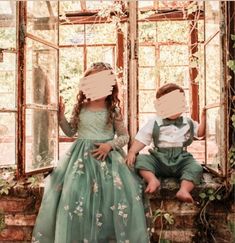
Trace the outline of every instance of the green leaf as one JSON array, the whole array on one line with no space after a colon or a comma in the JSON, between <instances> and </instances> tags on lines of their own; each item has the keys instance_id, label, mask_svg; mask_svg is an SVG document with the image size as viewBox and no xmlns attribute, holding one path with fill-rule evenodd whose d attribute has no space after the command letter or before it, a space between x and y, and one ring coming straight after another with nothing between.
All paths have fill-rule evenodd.
<instances>
[{"instance_id":1,"label":"green leaf","mask_svg":"<svg viewBox=\"0 0 235 243\"><path fill-rule=\"evenodd\" d=\"M234 40L235 42L235 35L233 34L231 34L231 40Z\"/></svg>"},{"instance_id":2,"label":"green leaf","mask_svg":"<svg viewBox=\"0 0 235 243\"><path fill-rule=\"evenodd\" d=\"M211 201L215 200L215 196L214 195L210 195L209 198L210 202Z\"/></svg>"},{"instance_id":3,"label":"green leaf","mask_svg":"<svg viewBox=\"0 0 235 243\"><path fill-rule=\"evenodd\" d=\"M164 217L166 220L170 225L174 224L174 220L173 216L168 213L166 213L165 212Z\"/></svg>"},{"instance_id":4,"label":"green leaf","mask_svg":"<svg viewBox=\"0 0 235 243\"><path fill-rule=\"evenodd\" d=\"M206 193L203 192L199 194L200 198L205 199L207 197Z\"/></svg>"},{"instance_id":5,"label":"green leaf","mask_svg":"<svg viewBox=\"0 0 235 243\"><path fill-rule=\"evenodd\" d=\"M210 195L214 194L214 190L212 189L208 189L207 194Z\"/></svg>"}]
</instances>

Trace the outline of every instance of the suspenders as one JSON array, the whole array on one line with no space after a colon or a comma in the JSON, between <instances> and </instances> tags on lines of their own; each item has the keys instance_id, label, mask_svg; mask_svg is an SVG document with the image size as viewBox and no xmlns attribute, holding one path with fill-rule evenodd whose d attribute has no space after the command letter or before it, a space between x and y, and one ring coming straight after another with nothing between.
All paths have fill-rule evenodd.
<instances>
[{"instance_id":1,"label":"suspenders","mask_svg":"<svg viewBox=\"0 0 235 243\"><path fill-rule=\"evenodd\" d=\"M191 119L187 118L187 121L190 127L190 135L188 139L183 143L183 147L187 147L188 146L193 142L194 134L194 128L193 123ZM155 121L153 129L153 141L156 148L159 140L160 127L164 126L164 124L163 124L159 126L157 122L158 121Z\"/></svg>"}]
</instances>

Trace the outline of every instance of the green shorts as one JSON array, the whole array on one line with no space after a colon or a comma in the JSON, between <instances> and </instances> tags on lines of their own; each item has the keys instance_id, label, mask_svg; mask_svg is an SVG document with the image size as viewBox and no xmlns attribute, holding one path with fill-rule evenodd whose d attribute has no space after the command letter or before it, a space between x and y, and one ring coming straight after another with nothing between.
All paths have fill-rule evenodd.
<instances>
[{"instance_id":1,"label":"green shorts","mask_svg":"<svg viewBox=\"0 0 235 243\"><path fill-rule=\"evenodd\" d=\"M153 172L157 177L173 177L177 178L181 180L186 180L191 181L195 184L199 184L201 180L203 170L201 165L193 158L192 154L186 151L181 147L173 147L171 148L155 148L149 150L150 154L141 154L137 156L135 167L138 170L145 170Z\"/></svg>"}]
</instances>

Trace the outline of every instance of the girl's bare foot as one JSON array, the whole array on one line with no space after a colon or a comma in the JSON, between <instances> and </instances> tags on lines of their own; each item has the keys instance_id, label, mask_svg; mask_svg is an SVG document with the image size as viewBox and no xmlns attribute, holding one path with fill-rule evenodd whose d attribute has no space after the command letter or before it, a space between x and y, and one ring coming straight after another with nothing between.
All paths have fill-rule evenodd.
<instances>
[{"instance_id":1,"label":"girl's bare foot","mask_svg":"<svg viewBox=\"0 0 235 243\"><path fill-rule=\"evenodd\" d=\"M179 200L184 202L193 203L194 201L191 195L188 191L180 189L176 194L176 196Z\"/></svg>"},{"instance_id":2,"label":"girl's bare foot","mask_svg":"<svg viewBox=\"0 0 235 243\"><path fill-rule=\"evenodd\" d=\"M156 178L153 178L149 181L145 191L145 193L153 193L159 188L160 184L159 180L155 177Z\"/></svg>"}]
</instances>

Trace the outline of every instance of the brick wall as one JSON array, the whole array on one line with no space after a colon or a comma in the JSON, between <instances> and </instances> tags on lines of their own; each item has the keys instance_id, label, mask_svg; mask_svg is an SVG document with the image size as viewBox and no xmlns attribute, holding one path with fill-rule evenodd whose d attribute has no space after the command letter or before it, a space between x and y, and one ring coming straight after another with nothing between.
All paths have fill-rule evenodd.
<instances>
[{"instance_id":1,"label":"brick wall","mask_svg":"<svg viewBox=\"0 0 235 243\"><path fill-rule=\"evenodd\" d=\"M178 189L178 183L172 179L167 179L162 182L161 190L156 193L151 199L151 206L153 213L160 208L163 213L168 213L174 218L174 224L170 225L163 218L159 217L157 218L153 227L154 229L152 242L158 242L159 236L160 235L162 239L168 240L172 242L187 243L193 242L193 238L198 232L199 225L197 224L198 214L201 208L201 205L182 203L175 199L175 194ZM20 188L16 188L10 192L9 195L0 197L0 243L23 243L30 242L33 227L38 209L40 205L42 190L36 189ZM218 243L233 243L234 237L229 226L229 222L235 222L235 213L234 190L225 201L211 201L206 210L209 224L214 230L213 235ZM194 190L193 195L196 201L199 201L198 193L213 188L215 191L221 184L210 177L204 175L205 179L205 183ZM201 243L203 242L203 235L195 237Z\"/></svg>"}]
</instances>

